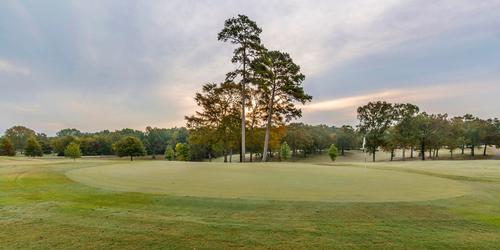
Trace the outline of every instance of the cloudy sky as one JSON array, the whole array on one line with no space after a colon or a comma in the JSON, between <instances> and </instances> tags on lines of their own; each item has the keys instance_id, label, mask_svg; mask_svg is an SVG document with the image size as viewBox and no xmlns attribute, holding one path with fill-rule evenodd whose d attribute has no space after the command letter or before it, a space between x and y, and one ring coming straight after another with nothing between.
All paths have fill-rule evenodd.
<instances>
[{"instance_id":1,"label":"cloudy sky","mask_svg":"<svg viewBox=\"0 0 500 250\"><path fill-rule=\"evenodd\" d=\"M428 112L456 115L472 113L482 117L500 117L500 0L399 1L387 0L347 1L275 1L271 0L253 1L160 1L98 0L74 1L2 0L0 6L0 132L17 123L51 134L62 128L73 127L87 131L128 127L142 129L148 125L166 127L184 125L183 116L195 110L193 96L203 83L222 80L225 73L233 68L229 60L234 47L217 41L217 34L222 28L224 20L241 13L255 20L263 30L262 41L269 48L289 52L306 74L305 90L314 97L312 103L304 107L303 122L335 125L356 123L355 107L373 100L415 103Z\"/></svg>"}]
</instances>

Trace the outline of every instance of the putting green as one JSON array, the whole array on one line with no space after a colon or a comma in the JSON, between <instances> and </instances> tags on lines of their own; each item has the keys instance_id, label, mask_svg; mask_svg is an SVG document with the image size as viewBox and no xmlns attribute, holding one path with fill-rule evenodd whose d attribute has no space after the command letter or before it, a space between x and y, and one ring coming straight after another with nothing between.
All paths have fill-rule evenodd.
<instances>
[{"instance_id":1,"label":"putting green","mask_svg":"<svg viewBox=\"0 0 500 250\"><path fill-rule=\"evenodd\" d=\"M320 166L300 163L238 164L150 161L146 162L122 163L111 165L78 169L69 171L65 174L73 180L91 186L117 191L155 193L184 196L277 200L328 201L348 202L355 201L368 202L407 201L430 200L460 196L468 193L469 187L461 182L448 179L397 171L369 169L343 166Z\"/></svg>"}]
</instances>

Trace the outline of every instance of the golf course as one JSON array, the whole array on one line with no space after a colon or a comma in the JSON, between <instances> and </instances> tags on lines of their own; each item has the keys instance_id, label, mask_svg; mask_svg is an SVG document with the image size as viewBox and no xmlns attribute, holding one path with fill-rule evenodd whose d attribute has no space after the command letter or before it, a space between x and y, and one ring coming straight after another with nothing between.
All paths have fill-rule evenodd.
<instances>
[{"instance_id":1,"label":"golf course","mask_svg":"<svg viewBox=\"0 0 500 250\"><path fill-rule=\"evenodd\" d=\"M87 157L75 161L53 157L33 158L17 157L0 157L0 240L2 249L23 248L54 249L83 248L114 249L169 248L208 248L212 249L233 248L276 248L281 249L320 248L325 245L334 248L429 248L452 249L463 248L490 249L498 247L500 240L500 162L493 160L459 161L410 161L366 163L352 160L360 157L359 153L351 153L334 163L321 156L313 157L296 162L255 163L183 162L143 159L132 162L115 158Z\"/></svg>"}]
</instances>

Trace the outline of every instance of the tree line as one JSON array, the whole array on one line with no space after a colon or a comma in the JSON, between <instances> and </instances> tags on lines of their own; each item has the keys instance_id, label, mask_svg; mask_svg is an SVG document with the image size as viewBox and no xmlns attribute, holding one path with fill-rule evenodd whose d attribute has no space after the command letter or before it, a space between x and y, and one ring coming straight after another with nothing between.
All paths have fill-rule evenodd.
<instances>
[{"instance_id":1,"label":"tree line","mask_svg":"<svg viewBox=\"0 0 500 250\"><path fill-rule=\"evenodd\" d=\"M369 103L357 109L359 122L358 132L366 138L366 148L375 162L376 158L376 152L380 149L391 153L391 160L395 159L395 150L401 150L403 161L407 158L407 151L411 159L416 151L421 160L428 158L436 158L440 156L440 150L447 150L452 158L455 151L459 149L462 156L466 149L470 149L470 157L477 156L476 150L482 147L482 154L486 157L488 146L500 146L500 122L498 118L482 119L470 114L450 118L447 114L429 114L421 111L415 104L393 104L383 101Z\"/></svg>"}]
</instances>

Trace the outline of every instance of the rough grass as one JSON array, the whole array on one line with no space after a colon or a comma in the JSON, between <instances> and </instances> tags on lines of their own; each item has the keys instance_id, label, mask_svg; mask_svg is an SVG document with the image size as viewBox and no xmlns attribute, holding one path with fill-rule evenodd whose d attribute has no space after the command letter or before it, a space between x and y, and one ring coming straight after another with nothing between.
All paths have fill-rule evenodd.
<instances>
[{"instance_id":1,"label":"rough grass","mask_svg":"<svg viewBox=\"0 0 500 250\"><path fill-rule=\"evenodd\" d=\"M406 174L411 170L411 176L436 177L440 180L449 180L468 186L471 193L456 197L437 200L404 202L330 202L308 201L281 201L250 199L208 198L110 191L80 184L66 177L68 171L105 165L110 167L118 162L113 160L79 160L75 162L56 159L33 160L0 158L0 248L9 249L25 248L48 249L145 249L165 248L206 249L241 248L262 249L266 248L283 249L337 248L350 249L362 248L405 249L426 248L449 249L465 248L484 249L496 249L500 240L500 182L497 178L500 171L500 162L490 161L472 161L453 163L430 161L424 164L414 163L386 163L368 164L368 169L375 169L390 175ZM364 164L352 163L344 168L362 169ZM331 164L327 162L315 161L322 164ZM227 167L238 167L234 164Z\"/></svg>"}]
</instances>

